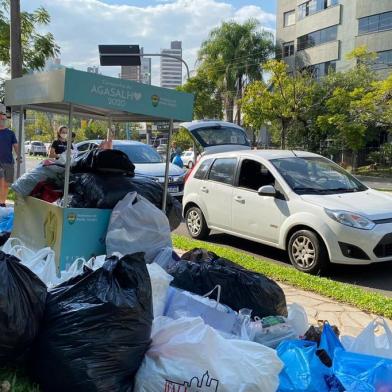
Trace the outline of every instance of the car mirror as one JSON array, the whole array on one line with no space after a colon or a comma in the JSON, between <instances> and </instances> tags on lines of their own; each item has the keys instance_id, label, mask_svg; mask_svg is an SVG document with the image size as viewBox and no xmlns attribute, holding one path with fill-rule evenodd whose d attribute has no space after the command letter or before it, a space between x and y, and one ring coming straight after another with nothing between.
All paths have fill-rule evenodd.
<instances>
[{"instance_id":1,"label":"car mirror","mask_svg":"<svg viewBox=\"0 0 392 392\"><path fill-rule=\"evenodd\" d=\"M275 187L271 185L265 185L267 186L263 186L258 189L258 193L260 196L264 196L275 197L277 193Z\"/></svg>"}]
</instances>

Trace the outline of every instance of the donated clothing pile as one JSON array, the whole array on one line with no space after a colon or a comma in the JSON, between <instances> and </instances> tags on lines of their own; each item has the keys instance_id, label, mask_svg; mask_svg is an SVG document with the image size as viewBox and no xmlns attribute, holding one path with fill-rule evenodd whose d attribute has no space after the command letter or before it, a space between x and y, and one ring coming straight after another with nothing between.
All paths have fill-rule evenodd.
<instances>
[{"instance_id":1,"label":"donated clothing pile","mask_svg":"<svg viewBox=\"0 0 392 392\"><path fill-rule=\"evenodd\" d=\"M34 251L25 247L19 239L8 239L0 255L0 367L25 366L43 391L209 392L288 392L301 391L314 392L373 391L392 392L392 333L384 320L376 320L357 337L343 337L326 322L320 327L309 326L305 310L297 304L287 306L284 293L277 283L263 275L245 269L226 259L202 249L195 249L179 257L172 249L169 220L166 215L138 192L130 192L113 207L106 240L107 254L87 260L77 258L67 270L57 273L54 252L49 248ZM375 330L381 326L386 333L375 337Z\"/></svg>"},{"instance_id":2,"label":"donated clothing pile","mask_svg":"<svg viewBox=\"0 0 392 392\"><path fill-rule=\"evenodd\" d=\"M161 185L151 179L143 177L135 177L135 167L126 154L118 150L108 150L94 149L72 160L70 183L70 192L67 207L74 208L88 208L111 209L130 192L136 192L160 209L162 205L164 191ZM45 160L35 168L21 176L12 186L13 190L23 196L31 196L52 203L63 205L63 192L65 171L63 158L58 160ZM167 202L166 213L169 220L171 230L175 230L182 221L182 211L181 204L169 194L167 194Z\"/></svg>"}]
</instances>

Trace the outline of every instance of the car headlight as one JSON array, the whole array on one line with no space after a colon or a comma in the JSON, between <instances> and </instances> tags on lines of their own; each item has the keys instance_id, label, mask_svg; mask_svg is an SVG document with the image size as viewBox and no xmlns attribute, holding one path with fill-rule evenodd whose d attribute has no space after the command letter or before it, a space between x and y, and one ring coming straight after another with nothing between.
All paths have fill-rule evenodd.
<instances>
[{"instance_id":1,"label":"car headlight","mask_svg":"<svg viewBox=\"0 0 392 392\"><path fill-rule=\"evenodd\" d=\"M361 215L351 212L339 210L335 210L325 209L326 214L332 219L344 225L359 229L366 230L371 230L375 227L375 223L369 219Z\"/></svg>"}]
</instances>

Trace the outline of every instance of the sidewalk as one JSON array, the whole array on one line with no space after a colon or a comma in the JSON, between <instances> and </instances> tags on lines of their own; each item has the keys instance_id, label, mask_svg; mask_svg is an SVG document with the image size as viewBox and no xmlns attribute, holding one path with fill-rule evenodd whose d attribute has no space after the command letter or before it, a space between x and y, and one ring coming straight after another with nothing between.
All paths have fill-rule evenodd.
<instances>
[{"instance_id":1,"label":"sidewalk","mask_svg":"<svg viewBox=\"0 0 392 392\"><path fill-rule=\"evenodd\" d=\"M317 326L319 321L327 320L332 325L336 325L339 329L341 335L347 335L356 336L361 333L364 328L373 320L378 317L377 316L366 313L356 308L310 292L307 292L285 284L278 283L285 293L287 305L296 303L304 307L311 325ZM186 252L176 249L174 249L180 256ZM392 320L386 319L389 325L392 329Z\"/></svg>"}]
</instances>

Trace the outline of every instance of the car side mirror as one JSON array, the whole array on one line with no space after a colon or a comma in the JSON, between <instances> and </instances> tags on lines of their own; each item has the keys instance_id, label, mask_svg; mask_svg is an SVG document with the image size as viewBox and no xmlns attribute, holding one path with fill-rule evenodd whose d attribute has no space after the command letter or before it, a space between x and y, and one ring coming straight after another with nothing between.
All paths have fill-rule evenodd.
<instances>
[{"instance_id":1,"label":"car side mirror","mask_svg":"<svg viewBox=\"0 0 392 392\"><path fill-rule=\"evenodd\" d=\"M276 189L271 185L265 185L267 186L263 186L258 189L258 193L260 196L264 196L275 197L277 193Z\"/></svg>"}]
</instances>

